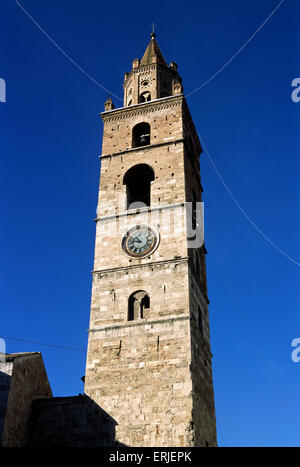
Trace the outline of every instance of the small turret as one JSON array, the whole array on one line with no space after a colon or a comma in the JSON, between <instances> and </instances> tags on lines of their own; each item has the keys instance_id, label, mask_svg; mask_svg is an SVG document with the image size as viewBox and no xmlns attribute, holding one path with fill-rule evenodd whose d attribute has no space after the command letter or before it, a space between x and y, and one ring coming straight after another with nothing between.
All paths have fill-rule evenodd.
<instances>
[{"instance_id":1,"label":"small turret","mask_svg":"<svg viewBox=\"0 0 300 467\"><path fill-rule=\"evenodd\" d=\"M104 103L105 111L109 111L115 109L115 107L113 102L111 98L109 96L105 103L105 105Z\"/></svg>"}]
</instances>

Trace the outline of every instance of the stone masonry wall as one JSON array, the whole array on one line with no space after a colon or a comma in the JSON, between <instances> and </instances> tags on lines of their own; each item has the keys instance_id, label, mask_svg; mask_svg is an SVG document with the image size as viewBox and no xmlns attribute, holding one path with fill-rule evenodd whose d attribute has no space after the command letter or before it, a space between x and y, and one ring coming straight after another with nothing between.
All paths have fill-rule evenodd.
<instances>
[{"instance_id":1,"label":"stone masonry wall","mask_svg":"<svg viewBox=\"0 0 300 467\"><path fill-rule=\"evenodd\" d=\"M6 414L9 391L13 366L13 362L1 362L0 365L0 448L2 445L2 437Z\"/></svg>"},{"instance_id":2,"label":"stone masonry wall","mask_svg":"<svg viewBox=\"0 0 300 467\"><path fill-rule=\"evenodd\" d=\"M192 190L196 191L198 200L202 199L199 165L187 161L196 160L201 148L183 95L101 113L104 129L98 209L89 338L84 392L116 421L116 440L128 446L191 446L206 443L215 444L213 398L210 360L208 319L204 325L203 341L199 340L195 326L197 294L201 295L201 306L208 307L200 289L192 291L190 277L193 253L188 251L186 221L183 214L184 203L191 200ZM127 210L126 189L123 183L126 172L136 164L148 164L155 173L151 186L151 205L135 211ZM145 223L159 232L159 245L149 256L139 259L126 256L121 247L122 238L128 228ZM146 309L143 318L128 322L128 301L132 292L146 291L150 299L150 307ZM132 147L132 129L140 122L149 123L151 130L150 145L136 148ZM171 213L170 222L162 216ZM178 218L183 219L178 230Z\"/></svg>"},{"instance_id":3,"label":"stone masonry wall","mask_svg":"<svg viewBox=\"0 0 300 467\"><path fill-rule=\"evenodd\" d=\"M210 349L209 317L208 310L208 303L201 290L200 283L190 268L189 276L190 298L191 326L191 340L192 362L191 367L193 386L193 418L194 426L195 446L217 446L216 426L213 385L212 368L212 355ZM198 314L200 308L202 320L202 330L199 329L198 320Z\"/></svg>"},{"instance_id":4,"label":"stone masonry wall","mask_svg":"<svg viewBox=\"0 0 300 467\"><path fill-rule=\"evenodd\" d=\"M90 333L89 344L89 357L87 368L86 393L116 420L116 440L129 446L190 446L193 438L191 431L192 407L192 387L190 375L190 351L187 341L189 342L189 317L185 315L177 318L145 322L135 322L130 325L115 326Z\"/></svg>"},{"instance_id":5,"label":"stone masonry wall","mask_svg":"<svg viewBox=\"0 0 300 467\"><path fill-rule=\"evenodd\" d=\"M151 128L150 145L175 141L183 138L182 111L182 106L183 96L178 97L174 96L163 100L152 101L132 107L127 107L102 114L104 125L102 154L107 155L130 150L132 147L132 129L137 123L146 122L150 124Z\"/></svg>"},{"instance_id":6,"label":"stone masonry wall","mask_svg":"<svg viewBox=\"0 0 300 467\"><path fill-rule=\"evenodd\" d=\"M94 447L115 446L115 428L116 422L101 408L85 395L62 397L57 397L49 399L36 399L33 404L31 423L28 444L29 447Z\"/></svg>"},{"instance_id":7,"label":"stone masonry wall","mask_svg":"<svg viewBox=\"0 0 300 467\"><path fill-rule=\"evenodd\" d=\"M21 355L13 359L13 367L11 376L5 421L2 440L4 447L21 447L26 445L30 421L32 401L39 397L52 397L52 393L45 370L42 359L41 354L36 353Z\"/></svg>"},{"instance_id":8,"label":"stone masonry wall","mask_svg":"<svg viewBox=\"0 0 300 467\"><path fill-rule=\"evenodd\" d=\"M126 271L113 271L102 273L100 278L94 277L94 282L85 387L85 392L117 421L116 436L118 441L130 446L189 446L192 438L190 423L192 415L192 390L190 370L191 354L189 334L188 289L187 260L175 260L171 262L154 263L152 267L132 267L127 276ZM141 289L148 291L150 298L150 306L144 319L132 322L127 322L128 297L132 291Z\"/></svg>"},{"instance_id":9,"label":"stone masonry wall","mask_svg":"<svg viewBox=\"0 0 300 467\"><path fill-rule=\"evenodd\" d=\"M112 270L95 274L93 280L93 289L91 309L90 329L98 328L101 326L119 325L128 324L128 299L132 292L139 290L144 290L150 295L150 309L146 310L145 320L153 320L169 318L174 318L188 313L188 281L185 272L187 268L186 260L179 259L168 262L154 263L150 266L142 266L134 265L126 270Z\"/></svg>"}]
</instances>

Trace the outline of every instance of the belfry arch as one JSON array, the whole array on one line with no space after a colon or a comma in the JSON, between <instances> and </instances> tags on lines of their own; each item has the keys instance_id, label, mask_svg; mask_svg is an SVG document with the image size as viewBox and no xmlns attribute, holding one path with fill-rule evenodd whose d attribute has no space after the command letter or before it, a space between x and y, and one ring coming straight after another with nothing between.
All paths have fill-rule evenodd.
<instances>
[{"instance_id":1,"label":"belfry arch","mask_svg":"<svg viewBox=\"0 0 300 467\"><path fill-rule=\"evenodd\" d=\"M129 169L126 173L123 179L123 183L126 187L126 210L131 208L135 209L139 207L150 206L151 202L151 183L155 178L154 170L150 166L146 164L137 164Z\"/></svg>"},{"instance_id":2,"label":"belfry arch","mask_svg":"<svg viewBox=\"0 0 300 467\"><path fill-rule=\"evenodd\" d=\"M151 131L150 124L146 122L141 122L134 126L132 130L132 146L133 148L138 147L149 145L150 145L150 141ZM143 101L146 102L146 100Z\"/></svg>"}]
</instances>

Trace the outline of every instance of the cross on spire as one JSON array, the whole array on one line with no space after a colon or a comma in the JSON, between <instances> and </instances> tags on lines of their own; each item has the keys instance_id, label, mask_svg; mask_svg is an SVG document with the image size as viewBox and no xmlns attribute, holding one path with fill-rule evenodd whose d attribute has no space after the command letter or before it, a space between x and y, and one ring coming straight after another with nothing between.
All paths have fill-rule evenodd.
<instances>
[{"instance_id":1,"label":"cross on spire","mask_svg":"<svg viewBox=\"0 0 300 467\"><path fill-rule=\"evenodd\" d=\"M149 26L152 27L151 38L154 37L155 38L156 37L155 28L156 25L157 24L153 23Z\"/></svg>"}]
</instances>

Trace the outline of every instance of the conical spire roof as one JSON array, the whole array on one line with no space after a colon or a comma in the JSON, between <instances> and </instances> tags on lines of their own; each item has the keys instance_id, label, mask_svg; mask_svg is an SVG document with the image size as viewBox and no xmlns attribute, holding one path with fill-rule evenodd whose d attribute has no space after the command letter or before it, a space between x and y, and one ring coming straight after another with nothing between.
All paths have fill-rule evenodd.
<instances>
[{"instance_id":1,"label":"conical spire roof","mask_svg":"<svg viewBox=\"0 0 300 467\"><path fill-rule=\"evenodd\" d=\"M166 66L167 66L167 64L161 52L157 42L155 39L156 35L157 34L153 33L151 35L151 39L146 50L140 63L140 65L148 65L153 63L154 62L162 64ZM153 61L153 57L157 57L155 61Z\"/></svg>"}]
</instances>

